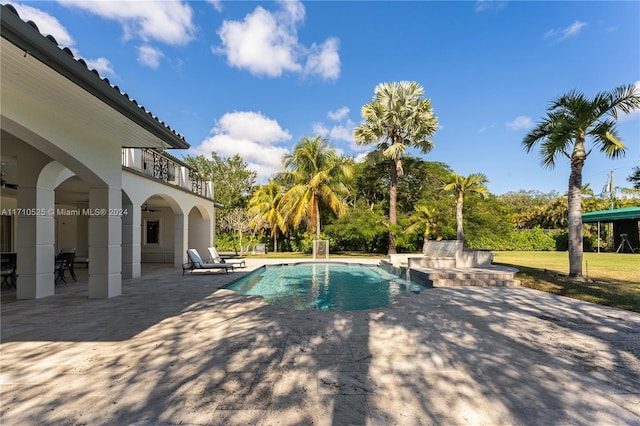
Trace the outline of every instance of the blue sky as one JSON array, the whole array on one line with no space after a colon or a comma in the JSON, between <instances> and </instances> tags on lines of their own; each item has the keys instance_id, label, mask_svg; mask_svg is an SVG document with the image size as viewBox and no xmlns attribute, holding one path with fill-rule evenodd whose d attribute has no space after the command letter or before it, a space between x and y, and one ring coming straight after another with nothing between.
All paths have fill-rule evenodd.
<instances>
[{"instance_id":1,"label":"blue sky","mask_svg":"<svg viewBox=\"0 0 640 426\"><path fill-rule=\"evenodd\" d=\"M53 35L61 46L66 46L139 103L185 137L192 147L187 154L231 156L238 153L258 172L260 183L279 170L281 157L303 136L324 135L339 151L359 158L368 148L353 145L351 130L361 122L360 108L372 98L376 84L388 81L414 80L422 84L441 126L432 139L436 147L422 158L447 163L457 174L484 173L489 179L489 190L496 195L521 189L566 192L569 172L568 160L560 158L554 170L541 167L537 151L527 154L520 143L529 129L545 115L549 101L575 88L589 96L625 84L640 84L640 1L610 2L438 1L270 2L208 1L70 1L11 2L24 20L34 20L42 33ZM599 194L613 169L616 186L630 186L626 179L640 162L640 111L621 118L617 128L628 150L624 159L608 160L595 149L587 160L582 180Z\"/></svg>"}]
</instances>

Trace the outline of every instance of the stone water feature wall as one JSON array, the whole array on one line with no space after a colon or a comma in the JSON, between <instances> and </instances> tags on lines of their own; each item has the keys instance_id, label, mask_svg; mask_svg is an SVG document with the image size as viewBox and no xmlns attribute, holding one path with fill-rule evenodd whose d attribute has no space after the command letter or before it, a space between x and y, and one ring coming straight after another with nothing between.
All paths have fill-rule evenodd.
<instances>
[{"instance_id":1,"label":"stone water feature wall","mask_svg":"<svg viewBox=\"0 0 640 426\"><path fill-rule=\"evenodd\" d=\"M447 240L445 241L428 241L425 250L422 255L418 254L396 254L390 255L389 263L393 265L407 265L408 267L437 268L459 268L480 267L491 266L494 255L488 250L476 250L464 249L462 243L456 240Z\"/></svg>"}]
</instances>

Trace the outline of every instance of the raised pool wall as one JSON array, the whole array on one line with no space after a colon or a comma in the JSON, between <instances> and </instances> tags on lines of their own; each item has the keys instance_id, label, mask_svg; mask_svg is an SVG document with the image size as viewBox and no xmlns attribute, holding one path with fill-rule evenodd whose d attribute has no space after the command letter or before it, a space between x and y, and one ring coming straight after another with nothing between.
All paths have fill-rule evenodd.
<instances>
[{"instance_id":1,"label":"raised pool wall","mask_svg":"<svg viewBox=\"0 0 640 426\"><path fill-rule=\"evenodd\" d=\"M428 274L423 274L418 270L422 268L437 269L485 267L492 265L493 253L488 250L476 250L464 249L463 245L459 240L448 241L428 241L422 254L409 253L401 254L390 254L388 260L383 260L380 265L384 269L400 277L405 278L410 274L410 279L419 284L429 286L433 286Z\"/></svg>"},{"instance_id":2,"label":"raised pool wall","mask_svg":"<svg viewBox=\"0 0 640 426\"><path fill-rule=\"evenodd\" d=\"M389 255L389 263L396 266L405 265L411 268L461 268L484 267L492 265L493 253L488 250L473 250L464 248L462 242L456 240L448 241L428 241L422 254L393 254Z\"/></svg>"},{"instance_id":3,"label":"raised pool wall","mask_svg":"<svg viewBox=\"0 0 640 426\"><path fill-rule=\"evenodd\" d=\"M497 268L492 264L493 254L488 250L467 250L457 241L429 241L423 254L395 254L380 262L380 267L402 278L408 278L412 281L425 287L458 286L517 286L521 283L514 277L518 270L514 268Z\"/></svg>"}]
</instances>

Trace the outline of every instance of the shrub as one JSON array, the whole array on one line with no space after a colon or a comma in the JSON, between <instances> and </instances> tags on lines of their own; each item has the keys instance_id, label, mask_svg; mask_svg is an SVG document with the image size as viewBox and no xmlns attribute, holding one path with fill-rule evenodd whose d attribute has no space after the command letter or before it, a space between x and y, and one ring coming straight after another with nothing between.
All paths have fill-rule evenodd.
<instances>
[{"instance_id":1,"label":"shrub","mask_svg":"<svg viewBox=\"0 0 640 426\"><path fill-rule=\"evenodd\" d=\"M556 249L556 241L553 236L545 232L541 228L537 227L530 230L517 231L509 233L506 237L502 237L489 235L485 235L469 242L468 248L486 249L500 251L550 251Z\"/></svg>"}]
</instances>

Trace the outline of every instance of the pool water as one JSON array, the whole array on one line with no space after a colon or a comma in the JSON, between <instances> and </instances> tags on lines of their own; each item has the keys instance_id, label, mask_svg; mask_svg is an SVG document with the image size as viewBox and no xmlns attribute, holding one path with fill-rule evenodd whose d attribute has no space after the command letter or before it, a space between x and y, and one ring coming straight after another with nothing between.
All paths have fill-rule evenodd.
<instances>
[{"instance_id":1,"label":"pool water","mask_svg":"<svg viewBox=\"0 0 640 426\"><path fill-rule=\"evenodd\" d=\"M301 263L290 265L271 265L262 267L225 287L240 294L261 296L270 304L298 310L320 310L347 311L369 309L389 305L396 295L408 293L418 293L427 288L398 277L376 266L328 263Z\"/></svg>"}]
</instances>

